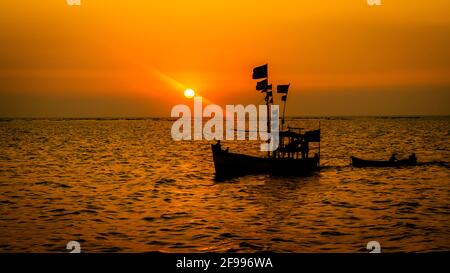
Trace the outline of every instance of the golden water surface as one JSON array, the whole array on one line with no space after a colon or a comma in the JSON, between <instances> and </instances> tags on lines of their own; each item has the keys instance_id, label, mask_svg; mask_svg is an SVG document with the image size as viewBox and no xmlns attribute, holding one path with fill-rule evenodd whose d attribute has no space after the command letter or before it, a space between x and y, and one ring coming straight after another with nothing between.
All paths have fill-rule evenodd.
<instances>
[{"instance_id":1,"label":"golden water surface","mask_svg":"<svg viewBox=\"0 0 450 273\"><path fill-rule=\"evenodd\" d=\"M322 131L321 162L326 168L309 177L275 177L268 175L254 175L218 182L214 181L214 170L209 141L172 141L170 131L173 121L166 119L101 119L83 120L69 119L1 120L0 126L0 252L65 252L67 241L79 241L83 252L134 252L153 251L176 252L231 251L249 252L262 251L289 252L367 252L366 245L371 240L379 241L383 252L450 250L450 172L447 164L450 160L450 119L446 117L423 118L363 118L289 119L291 126L315 129L320 121ZM415 167L355 169L349 166L350 155L377 159L387 159L393 151L401 157L415 151L420 162L432 162ZM222 145L230 147L230 151L258 154L259 143L246 141L224 141Z\"/></svg>"}]
</instances>

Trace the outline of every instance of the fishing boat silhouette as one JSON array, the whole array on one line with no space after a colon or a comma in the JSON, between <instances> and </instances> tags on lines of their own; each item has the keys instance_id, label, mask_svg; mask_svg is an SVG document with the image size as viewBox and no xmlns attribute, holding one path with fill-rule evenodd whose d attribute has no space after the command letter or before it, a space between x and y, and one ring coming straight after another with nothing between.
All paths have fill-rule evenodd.
<instances>
[{"instance_id":1,"label":"fishing boat silhouette","mask_svg":"<svg viewBox=\"0 0 450 273\"><path fill-rule=\"evenodd\" d=\"M220 141L211 145L215 171L216 179L221 179L252 174L296 175L308 175L320 169L320 124L319 129L311 131L302 131L302 128L287 127L287 130L283 130L285 123L285 115L287 96L290 85L277 85L277 93L282 94L281 100L283 103L283 113L279 133L279 143L278 148L273 151L268 151L266 157L260 157L230 152L229 149L223 149ZM257 82L256 89L265 95L265 102L268 110L273 103L272 84L268 84L268 65L266 64L253 69L253 79L257 80L264 79L261 81ZM318 151L310 158L310 142L318 142ZM267 127L270 134L270 116L267 114Z\"/></svg>"}]
</instances>

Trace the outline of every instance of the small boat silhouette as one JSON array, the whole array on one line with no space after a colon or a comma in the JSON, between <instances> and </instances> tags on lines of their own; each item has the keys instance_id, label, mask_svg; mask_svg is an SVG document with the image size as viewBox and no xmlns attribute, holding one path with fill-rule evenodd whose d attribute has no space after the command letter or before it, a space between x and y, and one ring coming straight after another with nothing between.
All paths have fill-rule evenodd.
<instances>
[{"instance_id":1,"label":"small boat silhouette","mask_svg":"<svg viewBox=\"0 0 450 273\"><path fill-rule=\"evenodd\" d=\"M381 160L367 160L352 156L351 155L352 166L355 167L391 167L412 166L416 166L417 164L417 159L414 153L408 158L399 160L395 159L395 155L392 156L391 159L385 161Z\"/></svg>"}]
</instances>

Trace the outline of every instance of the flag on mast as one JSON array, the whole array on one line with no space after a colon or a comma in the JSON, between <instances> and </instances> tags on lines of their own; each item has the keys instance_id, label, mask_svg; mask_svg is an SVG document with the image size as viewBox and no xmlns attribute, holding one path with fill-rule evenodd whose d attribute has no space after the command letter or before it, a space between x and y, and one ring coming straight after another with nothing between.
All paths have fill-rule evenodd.
<instances>
[{"instance_id":1,"label":"flag on mast","mask_svg":"<svg viewBox=\"0 0 450 273\"><path fill-rule=\"evenodd\" d=\"M266 90L268 85L268 80L266 79L258 82L257 81L256 90L260 91L261 90Z\"/></svg>"},{"instance_id":2,"label":"flag on mast","mask_svg":"<svg viewBox=\"0 0 450 273\"><path fill-rule=\"evenodd\" d=\"M286 84L288 85L278 85L277 88L277 93L287 94L290 86L290 84Z\"/></svg>"},{"instance_id":3,"label":"flag on mast","mask_svg":"<svg viewBox=\"0 0 450 273\"><path fill-rule=\"evenodd\" d=\"M260 79L267 78L268 76L268 65L266 64L261 66L260 66L253 69L253 72L252 79Z\"/></svg>"},{"instance_id":4,"label":"flag on mast","mask_svg":"<svg viewBox=\"0 0 450 273\"><path fill-rule=\"evenodd\" d=\"M305 132L305 140L309 142L320 142L320 137L321 131L319 128L318 130L310 131Z\"/></svg>"}]
</instances>

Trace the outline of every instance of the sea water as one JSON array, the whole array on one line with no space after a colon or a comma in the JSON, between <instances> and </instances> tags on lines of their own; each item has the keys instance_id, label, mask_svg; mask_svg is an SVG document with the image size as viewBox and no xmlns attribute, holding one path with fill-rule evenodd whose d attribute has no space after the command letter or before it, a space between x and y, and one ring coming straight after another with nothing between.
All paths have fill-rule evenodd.
<instances>
[{"instance_id":1,"label":"sea water","mask_svg":"<svg viewBox=\"0 0 450 273\"><path fill-rule=\"evenodd\" d=\"M352 117L348 118L289 118L289 126L310 129L321 128L322 140L320 148L322 171L307 177L279 177L268 175L252 175L219 182L215 180L210 141L173 141L170 132L174 120L165 118L132 119L4 119L0 122L0 252L67 252L66 245L69 241L79 241L82 252L138 252L151 251L174 252L252 252L263 251L286 252L368 252L366 246L369 241L379 241L382 252L450 250L450 143L450 117L380 118ZM414 152L420 162L430 163L412 167L390 168L351 168L350 155L370 159L388 159L393 152L400 159ZM234 152L265 156L259 150L259 141L223 141L222 145Z\"/></svg>"}]
</instances>

